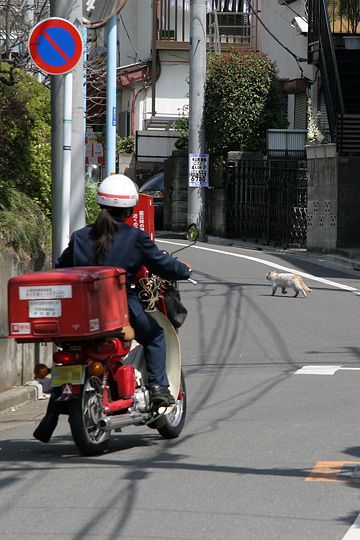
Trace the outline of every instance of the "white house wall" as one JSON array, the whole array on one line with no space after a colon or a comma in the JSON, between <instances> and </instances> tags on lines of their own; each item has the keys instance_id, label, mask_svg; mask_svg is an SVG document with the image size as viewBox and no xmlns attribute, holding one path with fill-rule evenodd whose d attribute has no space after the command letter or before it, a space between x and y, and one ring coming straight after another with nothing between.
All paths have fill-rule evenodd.
<instances>
[{"instance_id":1,"label":"white house wall","mask_svg":"<svg viewBox=\"0 0 360 540\"><path fill-rule=\"evenodd\" d=\"M152 20L152 0L129 0L121 11L118 18L119 54L119 61L118 63L120 67L134 63L140 60L145 61L149 60L151 56Z\"/></svg>"},{"instance_id":2,"label":"white house wall","mask_svg":"<svg viewBox=\"0 0 360 540\"><path fill-rule=\"evenodd\" d=\"M180 115L184 105L188 104L189 84L188 85L189 75L189 57L188 52L166 51L161 51L160 55L161 71L156 84L155 103L156 115L161 116L173 116ZM150 87L146 96L141 105L143 114L143 119L149 119L151 115L152 105L152 90ZM137 129L144 129L140 118L140 125Z\"/></svg>"},{"instance_id":3,"label":"white house wall","mask_svg":"<svg viewBox=\"0 0 360 540\"><path fill-rule=\"evenodd\" d=\"M259 16L264 24L279 41L295 55L301 58L307 59L307 35L300 35L298 31L292 27L291 23L295 16L302 16L306 17L304 6L304 0L298 0L288 5L283 4L279 4L278 0L260 0L259 5L260 11ZM276 62L278 74L280 80L290 80L299 78L303 76L313 81L314 76L314 67L306 62L297 63L295 58L276 41L264 27L259 22L258 29L258 36L259 50L267 54L271 60ZM288 95L288 114L289 128L295 127L298 114L295 109L296 105L295 95Z\"/></svg>"},{"instance_id":4,"label":"white house wall","mask_svg":"<svg viewBox=\"0 0 360 540\"><path fill-rule=\"evenodd\" d=\"M304 0L299 0L288 5L279 4L277 0L261 0L261 4L259 16L263 22L282 44L299 57L307 58L307 36L299 35L295 29L291 26L291 22L295 15L294 11L304 16ZM301 77L301 72L295 60L266 30L260 23L258 29L258 38L260 51L266 53L272 60L276 61L280 79L295 79ZM312 66L308 66L306 62L300 64L305 76L311 79L313 72Z\"/></svg>"}]
</instances>

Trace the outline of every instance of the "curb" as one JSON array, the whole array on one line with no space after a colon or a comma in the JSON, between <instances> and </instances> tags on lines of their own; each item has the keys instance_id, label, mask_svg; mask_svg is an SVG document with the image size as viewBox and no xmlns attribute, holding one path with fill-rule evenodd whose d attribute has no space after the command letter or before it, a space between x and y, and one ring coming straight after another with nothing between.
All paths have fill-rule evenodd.
<instances>
[{"instance_id":1,"label":"curb","mask_svg":"<svg viewBox=\"0 0 360 540\"><path fill-rule=\"evenodd\" d=\"M10 389L0 393L0 413L4 411L13 407L17 407L23 405L28 402L37 399L37 391L36 387L32 386L22 386L18 387L14 387Z\"/></svg>"}]
</instances>

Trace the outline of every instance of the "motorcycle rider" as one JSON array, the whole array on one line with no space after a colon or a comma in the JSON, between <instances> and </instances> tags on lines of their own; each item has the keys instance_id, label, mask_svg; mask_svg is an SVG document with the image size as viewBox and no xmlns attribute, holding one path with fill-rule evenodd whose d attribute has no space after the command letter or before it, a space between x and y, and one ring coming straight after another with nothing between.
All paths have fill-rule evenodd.
<instances>
[{"instance_id":1,"label":"motorcycle rider","mask_svg":"<svg viewBox=\"0 0 360 540\"><path fill-rule=\"evenodd\" d=\"M153 404L168 406L176 402L170 392L166 369L166 351L164 331L154 319L146 313L134 289L129 285L143 264L152 273L169 280L185 280L190 277L191 269L186 265L160 250L145 232L127 225L123 222L130 217L139 198L137 186L131 179L121 174L114 174L104 179L99 186L97 194L97 202L100 206L100 211L94 224L85 227L73 233L68 246L55 263L56 268L80 266L112 266L124 268L127 273L127 291L130 323L135 331L135 338L143 347L148 376L149 393ZM34 437L43 442L48 442L57 424L59 414L57 404L51 397L46 414L34 432Z\"/></svg>"}]
</instances>

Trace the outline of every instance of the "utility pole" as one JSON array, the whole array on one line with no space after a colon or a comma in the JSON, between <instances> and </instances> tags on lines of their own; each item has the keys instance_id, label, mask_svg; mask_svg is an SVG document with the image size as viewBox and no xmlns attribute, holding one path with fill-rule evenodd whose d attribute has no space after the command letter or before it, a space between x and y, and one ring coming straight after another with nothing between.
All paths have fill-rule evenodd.
<instances>
[{"instance_id":1,"label":"utility pole","mask_svg":"<svg viewBox=\"0 0 360 540\"><path fill-rule=\"evenodd\" d=\"M202 155L204 154L205 150L204 111L204 97L206 77L206 14L207 0L190 0L190 72L189 119L189 154ZM198 227L200 232L199 240L205 241L205 187L192 187L188 186L188 225L195 223Z\"/></svg>"},{"instance_id":2,"label":"utility pole","mask_svg":"<svg viewBox=\"0 0 360 540\"><path fill-rule=\"evenodd\" d=\"M84 147L85 143L84 132L83 70L83 63L82 58L72 72L74 91L72 97L71 177L71 192L69 212L69 220L70 226L68 231L69 235L75 230L85 225L85 162ZM51 96L52 130L51 142L52 150L52 242L53 262L57 259L64 247L63 243L62 218L62 191L63 149L63 113L65 77L54 75L51 78ZM81 33L82 29L82 0L50 0L50 17L59 17L73 23Z\"/></svg>"}]
</instances>

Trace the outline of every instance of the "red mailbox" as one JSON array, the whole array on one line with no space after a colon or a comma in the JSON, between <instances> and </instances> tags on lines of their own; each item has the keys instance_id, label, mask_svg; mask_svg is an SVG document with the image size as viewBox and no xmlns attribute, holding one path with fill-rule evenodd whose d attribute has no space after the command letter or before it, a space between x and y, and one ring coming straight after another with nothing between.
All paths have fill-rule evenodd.
<instances>
[{"instance_id":1,"label":"red mailbox","mask_svg":"<svg viewBox=\"0 0 360 540\"><path fill-rule=\"evenodd\" d=\"M154 200L152 196L144 194L139 194L139 202L135 207L132 216L125 222L129 225L135 228L138 228L148 233L150 237L154 242L155 238L154 213Z\"/></svg>"},{"instance_id":2,"label":"red mailbox","mask_svg":"<svg viewBox=\"0 0 360 540\"><path fill-rule=\"evenodd\" d=\"M118 332L120 328L129 324L126 288L126 272L122 269L111 267L77 267L25 274L13 278L8 281L8 304L9 336L20 342L52 341L88 339L101 336L110 335Z\"/></svg>"}]
</instances>

